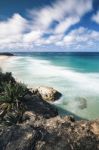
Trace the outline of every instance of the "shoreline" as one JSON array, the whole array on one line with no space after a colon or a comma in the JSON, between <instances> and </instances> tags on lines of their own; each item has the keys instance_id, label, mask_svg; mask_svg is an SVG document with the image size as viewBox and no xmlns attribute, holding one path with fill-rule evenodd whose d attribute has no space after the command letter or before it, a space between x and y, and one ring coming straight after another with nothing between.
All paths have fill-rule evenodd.
<instances>
[{"instance_id":1,"label":"shoreline","mask_svg":"<svg viewBox=\"0 0 99 150\"><path fill-rule=\"evenodd\" d=\"M71 75L70 77L68 74L68 69L65 73L63 72L61 72L61 69L58 70L59 74L59 76L56 70L58 68L53 69L53 68L50 70L54 72L51 72L47 73L47 69L51 66L41 63L42 66L39 67L39 65L35 66L35 63L37 62L31 61L34 59L29 59L28 57L24 57L24 59L20 59L20 56L8 57L3 56L3 59L0 61L2 70L4 72L13 72L13 76L15 77L16 81L21 82L26 84L29 88L34 87L34 88L40 86L49 86L53 87L57 89L63 93L64 97L62 101L59 101L59 100L56 102L55 103L56 106L60 106L65 110L71 111L72 109L72 113L78 114L83 118L90 119L90 120L98 117L98 102L99 94L95 93L94 90L95 89L96 93L98 90L98 86L93 86L92 91L91 93L89 87L90 84L86 84L86 82L83 83L85 84L81 84L83 78L79 78L82 77L87 77L88 80L85 80L89 82L90 81L89 79L85 73L78 76L79 79L74 78L74 86L73 84L72 77L74 77L76 76L75 72L71 70ZM80 97L81 98L85 98L87 102L87 107L82 109L82 111L80 108L83 102L85 101L81 100L80 101L76 100ZM97 81L96 77L93 77L93 82L97 85L98 82L96 82ZM79 82L79 85L77 85L78 86L76 90L76 82ZM54 81L54 76L56 73L57 78L55 78L55 84ZM64 115L64 111L60 111L60 113ZM62 84L61 81L61 76L63 76L62 80ZM40 79L41 76L44 79ZM71 85L70 89L69 90L70 83ZM65 78L64 76L66 75L67 77ZM77 89L79 91L81 92L77 92ZM69 79L70 80L67 79L68 77L69 76ZM51 81L51 83L47 82L50 81ZM43 70L43 66L45 67ZM80 88L81 86L81 90L79 90ZM87 86L88 88L89 90L87 90ZM54 63L53 66L55 67ZM94 81L96 78L95 83ZM62 75L63 73L65 74L63 75ZM82 91L85 90L85 92ZM72 92L76 91L75 92L75 93ZM55 70L56 72L53 71ZM90 78L91 80L91 75ZM25 67L24 65L25 63ZM44 73L43 71L44 69Z\"/></svg>"},{"instance_id":2,"label":"shoreline","mask_svg":"<svg viewBox=\"0 0 99 150\"><path fill-rule=\"evenodd\" d=\"M40 87L37 89L28 89L27 86L22 85L24 84L19 84L11 74L12 73L1 73L1 81L4 83L5 87L2 86L1 92L1 96L2 98L2 93L6 95L7 93L9 97L5 97L4 101L3 102L1 98L1 102L0 123L0 149L2 150L6 149L7 150L15 150L13 149L22 150L29 150L34 148L34 150L61 150L65 149L70 150L77 150L75 149L84 150L99 150L99 120L97 119L89 121L90 120L82 120L84 119L77 120L73 114L71 115L60 116L57 107L53 106L50 102L57 100L58 97L61 97L61 93L51 87ZM9 90L4 91L6 86L8 87L9 84L10 90L10 96L9 94ZM5 106L8 108L6 112L4 106ZM14 108L13 105L13 101L14 103ZM69 112L66 109L67 113ZM13 141L12 139L13 136Z\"/></svg>"},{"instance_id":3,"label":"shoreline","mask_svg":"<svg viewBox=\"0 0 99 150\"><path fill-rule=\"evenodd\" d=\"M0 52L0 61L5 60L15 55L11 54L13 53L3 52L5 53L1 52L3 53Z\"/></svg>"},{"instance_id":4,"label":"shoreline","mask_svg":"<svg viewBox=\"0 0 99 150\"><path fill-rule=\"evenodd\" d=\"M3 60L5 60L9 58L11 56L0 55L0 61Z\"/></svg>"},{"instance_id":5,"label":"shoreline","mask_svg":"<svg viewBox=\"0 0 99 150\"><path fill-rule=\"evenodd\" d=\"M0 66L1 70L3 68L5 68L5 63L9 58L10 60L11 56L0 55L0 64L1 68Z\"/></svg>"}]
</instances>

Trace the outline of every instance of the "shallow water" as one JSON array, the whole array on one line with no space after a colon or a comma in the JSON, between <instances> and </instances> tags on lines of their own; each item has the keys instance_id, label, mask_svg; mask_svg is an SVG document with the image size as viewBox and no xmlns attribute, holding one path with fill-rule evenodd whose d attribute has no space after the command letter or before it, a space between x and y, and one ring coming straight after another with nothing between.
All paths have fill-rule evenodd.
<instances>
[{"instance_id":1,"label":"shallow water","mask_svg":"<svg viewBox=\"0 0 99 150\"><path fill-rule=\"evenodd\" d=\"M30 87L38 86L42 85L49 86L53 87L63 93L63 97L59 101L55 102L55 105L59 106L61 114L65 114L66 113L63 109L74 114L83 118L92 119L99 117L99 53L16 53L16 56L9 58L11 59L4 60L3 64L0 60L0 67L2 67L3 71L11 71L16 78L18 80L25 83L26 84ZM85 98L87 102L87 107L86 107L82 109L79 107L80 103L77 99L80 97L81 98Z\"/></svg>"}]
</instances>

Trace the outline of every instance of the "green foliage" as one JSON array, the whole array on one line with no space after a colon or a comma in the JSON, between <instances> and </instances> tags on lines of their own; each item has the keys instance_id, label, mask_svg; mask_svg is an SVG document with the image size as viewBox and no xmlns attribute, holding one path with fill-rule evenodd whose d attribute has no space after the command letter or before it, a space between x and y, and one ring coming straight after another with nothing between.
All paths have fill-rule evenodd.
<instances>
[{"instance_id":1,"label":"green foliage","mask_svg":"<svg viewBox=\"0 0 99 150\"><path fill-rule=\"evenodd\" d=\"M10 102L8 103L13 102L15 102L21 100L21 99L25 94L27 91L27 90L24 84L18 83L10 84L12 83L6 83L8 84L4 84L2 85L3 91L0 96L0 102Z\"/></svg>"},{"instance_id":2,"label":"green foliage","mask_svg":"<svg viewBox=\"0 0 99 150\"><path fill-rule=\"evenodd\" d=\"M3 86L4 88L3 84L12 83L10 84L15 83L15 80L12 76L12 74L7 72L8 73L2 73L2 70L0 68L0 92L4 91L3 90Z\"/></svg>"},{"instance_id":3,"label":"green foliage","mask_svg":"<svg viewBox=\"0 0 99 150\"><path fill-rule=\"evenodd\" d=\"M24 103L23 100L24 95L27 93L27 89L25 85L24 84L15 82L14 78L12 77L11 73L7 73L3 74L4 73L0 72L0 121L4 122L10 125L21 121L22 116L26 108Z\"/></svg>"},{"instance_id":4,"label":"green foliage","mask_svg":"<svg viewBox=\"0 0 99 150\"><path fill-rule=\"evenodd\" d=\"M6 83L11 82L15 82L14 77L13 79L12 74L7 72L8 73L2 73L2 71L0 71L0 83L3 83L1 82Z\"/></svg>"}]
</instances>

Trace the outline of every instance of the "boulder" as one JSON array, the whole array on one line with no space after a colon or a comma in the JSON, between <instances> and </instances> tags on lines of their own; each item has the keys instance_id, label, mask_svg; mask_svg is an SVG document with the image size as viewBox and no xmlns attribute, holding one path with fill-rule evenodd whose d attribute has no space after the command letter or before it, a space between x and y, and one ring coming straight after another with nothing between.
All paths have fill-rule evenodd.
<instances>
[{"instance_id":1,"label":"boulder","mask_svg":"<svg viewBox=\"0 0 99 150\"><path fill-rule=\"evenodd\" d=\"M39 93L41 96L43 100L51 102L50 101L52 101L52 102L58 100L62 95L62 94L53 88L51 87L41 86L35 89L33 89L34 94L35 93Z\"/></svg>"}]
</instances>

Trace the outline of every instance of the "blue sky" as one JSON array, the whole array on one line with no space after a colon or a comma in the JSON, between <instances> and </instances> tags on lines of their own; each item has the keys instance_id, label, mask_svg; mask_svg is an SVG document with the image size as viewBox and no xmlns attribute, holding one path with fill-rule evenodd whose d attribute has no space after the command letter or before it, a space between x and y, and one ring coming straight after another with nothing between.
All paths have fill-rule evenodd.
<instances>
[{"instance_id":1,"label":"blue sky","mask_svg":"<svg viewBox=\"0 0 99 150\"><path fill-rule=\"evenodd\" d=\"M24 1L16 0L2 0L4 1L0 1L0 51L99 51L99 0L29 0L22 0Z\"/></svg>"}]
</instances>

